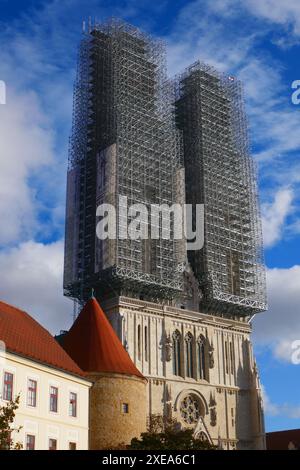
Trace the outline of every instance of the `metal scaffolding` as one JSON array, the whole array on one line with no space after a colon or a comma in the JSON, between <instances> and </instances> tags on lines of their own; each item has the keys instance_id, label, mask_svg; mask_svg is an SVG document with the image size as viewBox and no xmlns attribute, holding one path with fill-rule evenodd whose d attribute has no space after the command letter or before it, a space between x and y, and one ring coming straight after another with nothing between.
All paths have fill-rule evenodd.
<instances>
[{"instance_id":1,"label":"metal scaffolding","mask_svg":"<svg viewBox=\"0 0 300 470\"><path fill-rule=\"evenodd\" d=\"M196 62L175 79L176 97L176 115L177 125L183 131L184 151L184 161L186 180L186 202L192 204L204 204L205 212L205 241L203 250L188 252L188 258L201 289L200 311L212 312L218 314L247 316L266 309L265 273L263 257L261 226L256 181L256 169L249 152L248 134L241 83L235 78L219 73L211 67L200 62Z\"/></svg>"},{"instance_id":2,"label":"metal scaffolding","mask_svg":"<svg viewBox=\"0 0 300 470\"><path fill-rule=\"evenodd\" d=\"M103 202L112 204L119 211L119 196L126 196L128 205L143 203L148 207L152 204L166 204L170 206L184 196L184 173L181 157L182 153L180 132L176 127L174 116L174 90L172 84L167 78L164 45L131 26L119 20L113 19L106 23L90 25L81 42L79 53L77 77L74 92L73 128L70 142L67 199L64 287L65 294L83 302L89 295L93 287L99 295L110 293L144 297L146 299L170 299L182 292L182 274L180 270L185 257L184 250L176 240L154 239L139 240L123 239L119 236L124 220L118 220L116 239L100 240L96 238L96 207Z\"/></svg>"},{"instance_id":3,"label":"metal scaffolding","mask_svg":"<svg viewBox=\"0 0 300 470\"><path fill-rule=\"evenodd\" d=\"M64 288L65 294L81 302L85 302L93 288L97 296L123 295L161 302L167 302L217 315L248 316L266 309L265 275L255 167L249 152L248 134L241 85L238 80L218 73L212 68L200 62L192 65L172 81L167 78L165 51L163 44L120 20L113 19L103 24L90 24L82 39L79 50L77 77L74 89L73 125L70 142L67 195ZM103 203L113 204L118 213L123 203L119 196L127 197L127 207L142 203L148 208L153 205L204 204L205 218L205 241L203 249L186 253L185 240L174 240L174 223L168 240L162 236L163 213L158 223L160 231L159 239L138 239L122 238L121 233L128 221L121 217L117 219L116 239L99 240L96 236L96 208Z\"/></svg>"}]
</instances>

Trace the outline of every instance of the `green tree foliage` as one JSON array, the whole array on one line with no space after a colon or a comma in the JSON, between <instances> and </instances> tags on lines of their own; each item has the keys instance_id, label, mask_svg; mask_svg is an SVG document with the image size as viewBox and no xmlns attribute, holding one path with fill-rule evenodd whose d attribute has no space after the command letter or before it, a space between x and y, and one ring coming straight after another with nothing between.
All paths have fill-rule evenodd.
<instances>
[{"instance_id":1,"label":"green tree foliage","mask_svg":"<svg viewBox=\"0 0 300 470\"><path fill-rule=\"evenodd\" d=\"M174 420L164 420L160 415L152 415L149 421L148 431L142 434L140 439L136 438L132 439L131 443L127 448L131 450L215 450L216 446L211 445L207 440L196 439L193 435L194 431L193 429L181 429L181 425Z\"/></svg>"},{"instance_id":2,"label":"green tree foliage","mask_svg":"<svg viewBox=\"0 0 300 470\"><path fill-rule=\"evenodd\" d=\"M14 443L11 437L12 431L19 432L22 427L15 428L12 426L14 422L15 417L15 413L19 406L20 396L18 395L15 400L9 402L3 406L0 406L0 450L18 450L22 448L22 443Z\"/></svg>"}]
</instances>

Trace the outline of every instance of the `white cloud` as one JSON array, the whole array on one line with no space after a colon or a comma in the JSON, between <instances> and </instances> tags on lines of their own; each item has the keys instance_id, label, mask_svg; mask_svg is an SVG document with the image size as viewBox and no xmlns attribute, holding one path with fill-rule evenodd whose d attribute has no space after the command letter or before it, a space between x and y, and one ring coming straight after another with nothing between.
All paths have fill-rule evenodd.
<instances>
[{"instance_id":1,"label":"white cloud","mask_svg":"<svg viewBox=\"0 0 300 470\"><path fill-rule=\"evenodd\" d=\"M282 90L280 68L276 69L261 58L253 56L247 63L242 66L239 72L239 77L242 81L245 89L247 100L251 105L251 110L253 106L259 108L261 112L261 106L269 108L278 103L278 95Z\"/></svg>"},{"instance_id":2,"label":"white cloud","mask_svg":"<svg viewBox=\"0 0 300 470\"><path fill-rule=\"evenodd\" d=\"M245 14L245 10L247 10L255 17L268 22L283 26L288 33L291 29L295 35L300 35L300 5L298 0L216 0L213 2L209 2L209 7L211 11L225 16L236 16L237 12L242 15ZM203 2L199 0L193 3L201 5Z\"/></svg>"},{"instance_id":3,"label":"white cloud","mask_svg":"<svg viewBox=\"0 0 300 470\"><path fill-rule=\"evenodd\" d=\"M66 28L63 18L78 0L70 0L66 6L55 0L46 4L42 9L33 10L31 15L25 16L0 30L0 76L5 80L7 88L7 104L0 107L0 220L5 221L0 228L0 247L11 246L26 240L38 238L50 240L63 234L67 150L72 114L72 91L75 74L74 70L76 53L77 39L72 27L80 33L80 25L70 24L70 28ZM70 44L72 44L72 54L70 54Z\"/></svg>"},{"instance_id":4,"label":"white cloud","mask_svg":"<svg viewBox=\"0 0 300 470\"><path fill-rule=\"evenodd\" d=\"M9 87L7 99L7 104L0 107L0 215L1 224L0 235L0 246L16 242L26 238L34 232L36 222L35 205L37 196L29 181L32 172L38 171L42 172L46 165L53 164L53 138L51 130L49 130L47 120L41 109L39 101L35 93L31 92L22 95L16 94Z\"/></svg>"},{"instance_id":5,"label":"white cloud","mask_svg":"<svg viewBox=\"0 0 300 470\"><path fill-rule=\"evenodd\" d=\"M264 414L271 416L284 416L288 418L295 419L300 419L300 405L296 405L294 406L290 404L284 403L279 404L273 402L266 391L265 386L261 385L264 408Z\"/></svg>"},{"instance_id":6,"label":"white cloud","mask_svg":"<svg viewBox=\"0 0 300 470\"><path fill-rule=\"evenodd\" d=\"M63 242L61 241L47 245L28 241L15 248L0 253L0 299L25 310L45 327L53 333L57 333L62 329L68 329L72 321L72 302L63 296L62 286L63 280Z\"/></svg>"},{"instance_id":7,"label":"white cloud","mask_svg":"<svg viewBox=\"0 0 300 470\"><path fill-rule=\"evenodd\" d=\"M172 75L180 72L186 67L197 60L200 60L208 63L221 71L232 71L241 65L246 58L260 32L252 30L252 31L242 29L238 31L230 26L232 18L232 14L224 14L231 11L225 8L221 10L222 18L216 18L215 13L221 13L217 3L204 0L189 3L181 9L170 33L166 38L167 44L168 73Z\"/></svg>"},{"instance_id":8,"label":"white cloud","mask_svg":"<svg viewBox=\"0 0 300 470\"><path fill-rule=\"evenodd\" d=\"M300 147L300 141L298 109L286 109L287 99L278 110L278 107L267 108L263 117L260 111L254 123L255 140L264 145L264 149L257 153L257 157L260 162L268 166L271 160L280 159L285 159L285 166L290 167L294 166L292 161L289 161L289 152L299 151Z\"/></svg>"},{"instance_id":9,"label":"white cloud","mask_svg":"<svg viewBox=\"0 0 300 470\"><path fill-rule=\"evenodd\" d=\"M275 357L280 360L286 362L291 362L292 355L294 351L293 346L293 342L292 340L284 339L279 339L279 340L274 346L273 352ZM300 330L299 332L299 340L300 338Z\"/></svg>"},{"instance_id":10,"label":"white cloud","mask_svg":"<svg viewBox=\"0 0 300 470\"><path fill-rule=\"evenodd\" d=\"M254 341L257 346L265 346L271 348L276 358L292 363L292 343L296 340L300 340L300 266L296 265L285 269L275 268L267 270L267 280L269 304L269 310L256 316L253 322L254 327L253 332Z\"/></svg>"},{"instance_id":11,"label":"white cloud","mask_svg":"<svg viewBox=\"0 0 300 470\"><path fill-rule=\"evenodd\" d=\"M289 233L293 235L300 235L300 219L298 218L296 218L287 228L288 233Z\"/></svg>"},{"instance_id":12,"label":"white cloud","mask_svg":"<svg viewBox=\"0 0 300 470\"><path fill-rule=\"evenodd\" d=\"M261 17L271 22L283 25L286 27L292 27L293 31L296 35L300 35L300 5L299 0L246 0L244 3L251 13L256 16Z\"/></svg>"},{"instance_id":13,"label":"white cloud","mask_svg":"<svg viewBox=\"0 0 300 470\"><path fill-rule=\"evenodd\" d=\"M271 203L267 203L263 204L262 209L262 219L263 227L264 243L266 247L271 247L282 238L284 230L286 220L288 216L292 211L292 204L294 195L292 189L288 188L284 188L279 190L275 194L274 199Z\"/></svg>"},{"instance_id":14,"label":"white cloud","mask_svg":"<svg viewBox=\"0 0 300 470\"><path fill-rule=\"evenodd\" d=\"M254 56L256 55L254 50L248 55L248 63L242 64L238 72L238 76L242 80L245 92L248 116L250 124L252 143L258 145L259 150L257 150L255 156L259 163L263 174L268 174L269 178L274 177L270 173L270 164L277 165L279 161L285 169L292 168L297 164L289 156L290 152L299 151L300 147L299 119L297 106L290 106L290 100L291 90L290 85L284 82L282 75L282 65L273 60Z\"/></svg>"},{"instance_id":15,"label":"white cloud","mask_svg":"<svg viewBox=\"0 0 300 470\"><path fill-rule=\"evenodd\" d=\"M265 387L261 384L261 389L263 401L264 413L267 415L274 416L278 415L279 410L278 409L278 405L277 405L273 403L272 402L269 396L266 391Z\"/></svg>"}]
</instances>

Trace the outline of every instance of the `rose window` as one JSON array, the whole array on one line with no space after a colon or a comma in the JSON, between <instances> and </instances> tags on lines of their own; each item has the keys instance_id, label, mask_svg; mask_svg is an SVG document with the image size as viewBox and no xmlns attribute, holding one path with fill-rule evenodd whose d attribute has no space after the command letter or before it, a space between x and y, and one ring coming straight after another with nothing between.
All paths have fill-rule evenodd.
<instances>
[{"instance_id":1,"label":"rose window","mask_svg":"<svg viewBox=\"0 0 300 470\"><path fill-rule=\"evenodd\" d=\"M200 405L199 401L196 397L192 395L187 395L182 401L180 407L180 413L182 417L186 423L191 424L195 423L199 420L200 414Z\"/></svg>"}]
</instances>

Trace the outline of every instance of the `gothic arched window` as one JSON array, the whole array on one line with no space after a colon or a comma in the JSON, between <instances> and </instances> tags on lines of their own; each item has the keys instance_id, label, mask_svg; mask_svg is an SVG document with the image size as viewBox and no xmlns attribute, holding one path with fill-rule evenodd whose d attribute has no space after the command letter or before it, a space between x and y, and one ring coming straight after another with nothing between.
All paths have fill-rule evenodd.
<instances>
[{"instance_id":1,"label":"gothic arched window","mask_svg":"<svg viewBox=\"0 0 300 470\"><path fill-rule=\"evenodd\" d=\"M177 376L181 376L181 336L180 332L177 330L173 333L172 338L173 359L173 374Z\"/></svg>"},{"instance_id":2,"label":"gothic arched window","mask_svg":"<svg viewBox=\"0 0 300 470\"><path fill-rule=\"evenodd\" d=\"M193 337L191 333L188 333L185 337L185 349L186 369L186 376L189 377L193 377L193 368L194 370L193 363Z\"/></svg>"},{"instance_id":3,"label":"gothic arched window","mask_svg":"<svg viewBox=\"0 0 300 470\"><path fill-rule=\"evenodd\" d=\"M200 335L197 341L197 353L198 371L198 375L200 379L206 379L206 341L204 337Z\"/></svg>"}]
</instances>

